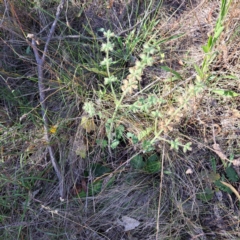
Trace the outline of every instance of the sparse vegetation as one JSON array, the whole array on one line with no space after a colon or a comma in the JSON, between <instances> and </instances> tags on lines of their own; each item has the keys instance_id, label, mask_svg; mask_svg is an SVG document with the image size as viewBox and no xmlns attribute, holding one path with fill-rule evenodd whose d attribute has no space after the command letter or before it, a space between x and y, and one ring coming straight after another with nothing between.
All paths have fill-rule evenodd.
<instances>
[{"instance_id":1,"label":"sparse vegetation","mask_svg":"<svg viewBox=\"0 0 240 240\"><path fill-rule=\"evenodd\" d=\"M77 0L34 1L24 0L2 0L0 4L0 55L0 170L0 239L100 239L190 239L239 239L240 201L240 108L239 104L240 90L240 49L240 2L232 0L210 1L184 0L142 0L93 0L89 1Z\"/></svg>"}]
</instances>

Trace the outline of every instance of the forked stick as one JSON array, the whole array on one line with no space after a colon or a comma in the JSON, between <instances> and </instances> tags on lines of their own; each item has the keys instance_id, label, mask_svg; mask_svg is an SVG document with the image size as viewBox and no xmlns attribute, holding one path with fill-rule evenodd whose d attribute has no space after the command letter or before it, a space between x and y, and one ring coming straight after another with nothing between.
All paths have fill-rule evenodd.
<instances>
[{"instance_id":1,"label":"forked stick","mask_svg":"<svg viewBox=\"0 0 240 240\"><path fill-rule=\"evenodd\" d=\"M52 165L55 171L59 181L59 183L60 200L64 200L64 177L61 171L60 167L55 158L52 146L49 143L50 139L49 134L49 125L47 115L47 109L46 102L45 89L43 81L44 78L43 73L43 68L45 61L49 44L55 30L57 22L59 19L60 14L65 2L65 0L61 0L60 4L58 5L56 14L55 19L52 25L47 38L42 55L41 57L40 55L37 46L37 40L34 35L35 34L28 34L27 37L31 39L31 46L33 50L37 64L38 76L38 84L40 100L41 109L43 122L44 126L45 140L46 140L48 145L48 149Z\"/></svg>"}]
</instances>

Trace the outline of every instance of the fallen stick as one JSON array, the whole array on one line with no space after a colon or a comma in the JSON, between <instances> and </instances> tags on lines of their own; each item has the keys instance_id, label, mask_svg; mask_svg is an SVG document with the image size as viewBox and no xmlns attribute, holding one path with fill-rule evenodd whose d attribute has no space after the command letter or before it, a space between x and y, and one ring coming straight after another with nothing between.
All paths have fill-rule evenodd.
<instances>
[{"instance_id":1,"label":"fallen stick","mask_svg":"<svg viewBox=\"0 0 240 240\"><path fill-rule=\"evenodd\" d=\"M49 125L47 115L47 108L46 103L45 88L43 80L44 80L43 71L43 69L46 57L49 44L51 40L57 24L57 22L59 19L60 14L63 8L65 1L66 0L61 0L60 4L58 5L55 18L48 35L46 41L42 55L43 56L40 56L37 45L38 45L37 39L34 34L29 34L28 33L27 38L31 39L31 44L37 64L38 78L38 85L40 100L41 110L44 127L44 129L45 139L48 145L48 149L52 165L59 181L59 186L60 200L64 200L64 177L62 173L61 174L61 169L59 165L56 160L52 146L49 143L50 139L49 134Z\"/></svg>"}]
</instances>

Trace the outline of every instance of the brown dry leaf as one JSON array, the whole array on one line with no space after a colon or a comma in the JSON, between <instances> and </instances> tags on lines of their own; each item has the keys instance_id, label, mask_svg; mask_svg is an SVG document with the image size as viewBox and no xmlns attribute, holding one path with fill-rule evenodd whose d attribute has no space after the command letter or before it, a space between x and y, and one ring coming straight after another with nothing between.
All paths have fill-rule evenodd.
<instances>
[{"instance_id":1,"label":"brown dry leaf","mask_svg":"<svg viewBox=\"0 0 240 240\"><path fill-rule=\"evenodd\" d=\"M87 116L83 116L81 120L81 125L83 129L85 129L87 133L92 132L90 131L95 131L96 127L95 123L94 122L93 118L88 118Z\"/></svg>"},{"instance_id":2,"label":"brown dry leaf","mask_svg":"<svg viewBox=\"0 0 240 240\"><path fill-rule=\"evenodd\" d=\"M75 184L70 191L71 195L75 196L80 192L82 191L82 185L80 184Z\"/></svg>"},{"instance_id":3,"label":"brown dry leaf","mask_svg":"<svg viewBox=\"0 0 240 240\"><path fill-rule=\"evenodd\" d=\"M213 144L212 146L214 150L214 151L222 160L226 160L228 158L226 156L222 151L219 145L220 144Z\"/></svg>"},{"instance_id":4,"label":"brown dry leaf","mask_svg":"<svg viewBox=\"0 0 240 240\"><path fill-rule=\"evenodd\" d=\"M178 61L179 65L184 66L185 65L183 61L180 59Z\"/></svg>"},{"instance_id":5,"label":"brown dry leaf","mask_svg":"<svg viewBox=\"0 0 240 240\"><path fill-rule=\"evenodd\" d=\"M110 0L107 2L109 2L107 6L107 9L109 9L113 7L113 4L114 0Z\"/></svg>"},{"instance_id":6,"label":"brown dry leaf","mask_svg":"<svg viewBox=\"0 0 240 240\"><path fill-rule=\"evenodd\" d=\"M213 10L211 9L206 19L207 23L209 23L209 25L212 21L212 16Z\"/></svg>"},{"instance_id":7,"label":"brown dry leaf","mask_svg":"<svg viewBox=\"0 0 240 240\"><path fill-rule=\"evenodd\" d=\"M240 118L240 111L236 110L238 109L233 109L232 112L232 117L235 118Z\"/></svg>"},{"instance_id":8,"label":"brown dry leaf","mask_svg":"<svg viewBox=\"0 0 240 240\"><path fill-rule=\"evenodd\" d=\"M87 184L85 179L83 178L81 181L82 190L86 193L87 191Z\"/></svg>"}]
</instances>

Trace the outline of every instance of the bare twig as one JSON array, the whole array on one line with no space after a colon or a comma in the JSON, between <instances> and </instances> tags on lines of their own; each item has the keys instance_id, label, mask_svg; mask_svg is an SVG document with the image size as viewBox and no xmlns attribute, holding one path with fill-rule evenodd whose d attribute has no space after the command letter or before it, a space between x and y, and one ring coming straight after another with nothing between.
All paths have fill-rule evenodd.
<instances>
[{"instance_id":1,"label":"bare twig","mask_svg":"<svg viewBox=\"0 0 240 240\"><path fill-rule=\"evenodd\" d=\"M65 0L61 0L61 3L58 5L56 14L55 19L52 25L47 38L46 41L42 55L41 57L40 55L37 46L37 41L34 35L30 34L26 37L31 38L31 46L33 49L35 57L37 63L38 77L38 84L40 99L41 108L43 121L44 125L45 139L46 140L48 144L50 140L49 133L49 125L47 115L47 108L46 103L45 88L43 80L44 80L43 72L43 68L45 61L48 49L48 47L56 27L57 22L59 19L60 14L65 2ZM59 165L56 160L53 150L52 146L48 145L48 149L52 165L55 171L59 181L59 183L60 199L64 199L64 178Z\"/></svg>"},{"instance_id":2,"label":"bare twig","mask_svg":"<svg viewBox=\"0 0 240 240\"><path fill-rule=\"evenodd\" d=\"M163 183L163 176L164 178L163 169L164 165L165 151L165 145L164 143L162 156L161 163L161 168L160 179L159 192L158 209L157 214L156 231L156 240L158 240L160 228L159 230L159 227L160 212L161 206L162 195Z\"/></svg>"}]
</instances>

